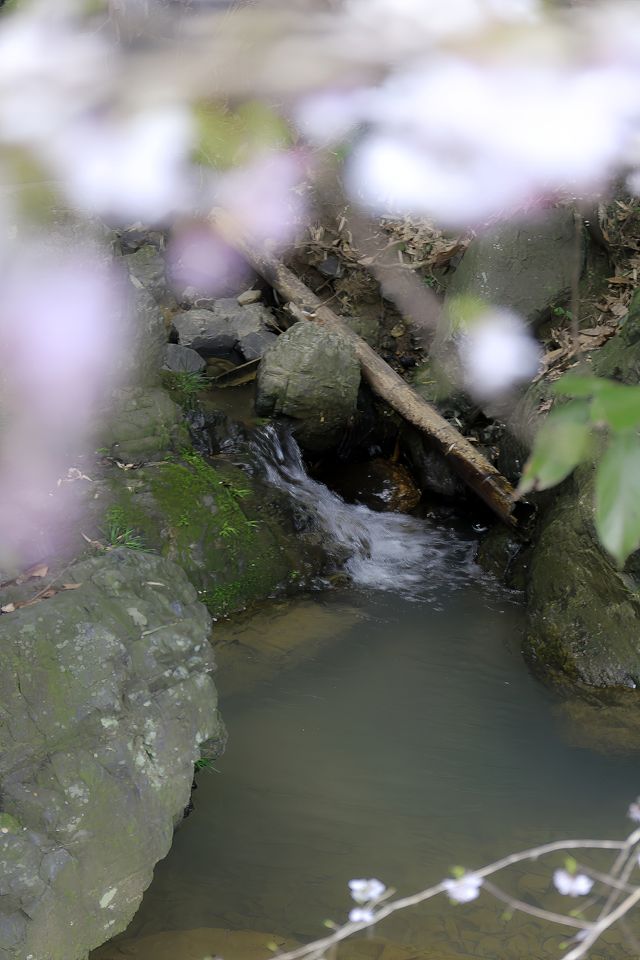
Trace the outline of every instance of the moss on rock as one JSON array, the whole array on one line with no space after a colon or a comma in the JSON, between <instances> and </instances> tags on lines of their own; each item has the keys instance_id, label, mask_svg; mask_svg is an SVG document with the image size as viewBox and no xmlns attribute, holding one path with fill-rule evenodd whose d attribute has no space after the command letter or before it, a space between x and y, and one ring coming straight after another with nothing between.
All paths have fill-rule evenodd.
<instances>
[{"instance_id":1,"label":"moss on rock","mask_svg":"<svg viewBox=\"0 0 640 960\"><path fill-rule=\"evenodd\" d=\"M549 504L540 522L531 560L528 594L526 652L538 663L559 671L568 677L595 686L635 687L640 683L640 558L637 553L630 557L623 570L617 569L600 544L594 526L594 466L581 466L561 487L538 498L539 502ZM640 382L640 294L639 290L633 297L628 313L617 334L592 356L593 373L633 384Z\"/></svg>"},{"instance_id":2,"label":"moss on rock","mask_svg":"<svg viewBox=\"0 0 640 960\"><path fill-rule=\"evenodd\" d=\"M124 476L113 476L110 485L111 504L118 510L123 527L140 537L143 546L173 560L181 566L215 617L243 609L253 601L267 597L284 585L299 578L301 569L308 572L297 542L271 512L267 495L259 505L257 493L243 472L229 465L219 468L213 466L196 453L186 452L179 459L165 461Z\"/></svg>"},{"instance_id":3,"label":"moss on rock","mask_svg":"<svg viewBox=\"0 0 640 960\"><path fill-rule=\"evenodd\" d=\"M618 571L600 546L593 524L593 467L582 467L565 487L543 518L531 561L527 615L528 621L525 650L538 664L560 671L568 677L596 686L637 686L640 682L640 635L638 628L640 613L640 585L629 569Z\"/></svg>"}]
</instances>

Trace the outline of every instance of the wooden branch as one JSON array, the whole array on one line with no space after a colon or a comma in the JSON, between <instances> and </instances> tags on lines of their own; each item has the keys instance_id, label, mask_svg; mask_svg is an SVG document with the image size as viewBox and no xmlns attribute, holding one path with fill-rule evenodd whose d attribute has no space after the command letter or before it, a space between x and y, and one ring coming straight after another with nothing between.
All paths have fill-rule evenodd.
<instances>
[{"instance_id":1,"label":"wooden branch","mask_svg":"<svg viewBox=\"0 0 640 960\"><path fill-rule=\"evenodd\" d=\"M464 482L507 524L515 525L513 487L482 454L426 401L415 392L375 351L329 308L277 258L264 249L260 249L239 233L232 220L224 211L215 210L211 217L212 226L228 244L238 251L269 284L285 299L295 305L297 314L323 325L354 347L364 377L374 392L404 418L427 436L441 452Z\"/></svg>"}]
</instances>

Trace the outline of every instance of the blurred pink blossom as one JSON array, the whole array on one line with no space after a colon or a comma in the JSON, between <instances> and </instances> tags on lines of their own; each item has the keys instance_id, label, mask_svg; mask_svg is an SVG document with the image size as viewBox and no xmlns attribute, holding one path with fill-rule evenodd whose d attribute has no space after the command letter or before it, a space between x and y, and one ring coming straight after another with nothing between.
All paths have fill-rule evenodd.
<instances>
[{"instance_id":1,"label":"blurred pink blossom","mask_svg":"<svg viewBox=\"0 0 640 960\"><path fill-rule=\"evenodd\" d=\"M632 142L639 118L638 86L640 70L605 64L575 68L551 64L475 64L451 57L433 59L429 68L398 73L370 92L360 118L369 128L355 149L346 175L350 194L377 212L427 215L443 224L462 225L480 221L521 203L530 202L563 188L579 192L596 190L607 180Z\"/></svg>"},{"instance_id":2,"label":"blurred pink blossom","mask_svg":"<svg viewBox=\"0 0 640 960\"><path fill-rule=\"evenodd\" d=\"M119 121L93 116L64 131L49 144L49 154L70 200L79 211L125 224L140 220L147 224L161 223L172 215L188 210L194 199L190 186L189 153L192 145L193 129L187 108L167 107L145 110Z\"/></svg>"},{"instance_id":3,"label":"blurred pink blossom","mask_svg":"<svg viewBox=\"0 0 640 960\"><path fill-rule=\"evenodd\" d=\"M0 307L0 348L2 359L2 410L4 422L0 445L0 563L8 557L19 563L44 545L52 548L71 520L71 499L58 482L77 458L92 452L91 438L112 386L118 351L123 349L121 323L125 314L119 281L103 254L90 248L61 250L50 245L23 246L6 265L2 278L3 298Z\"/></svg>"},{"instance_id":4,"label":"blurred pink blossom","mask_svg":"<svg viewBox=\"0 0 640 960\"><path fill-rule=\"evenodd\" d=\"M203 223L176 227L167 246L167 273L172 286L178 296L188 287L194 288L199 295L214 297L228 296L239 291L251 275L250 271L245 261L216 234L213 229Z\"/></svg>"},{"instance_id":5,"label":"blurred pink blossom","mask_svg":"<svg viewBox=\"0 0 640 960\"><path fill-rule=\"evenodd\" d=\"M432 42L480 30L495 22L505 22L532 21L541 7L536 0L449 0L445 3L440 0L347 0L345 7L346 33L374 34L379 38L380 26L384 25L385 46L391 50L405 45L411 48L417 43Z\"/></svg>"},{"instance_id":6,"label":"blurred pink blossom","mask_svg":"<svg viewBox=\"0 0 640 960\"><path fill-rule=\"evenodd\" d=\"M305 170L303 155L299 151L265 153L246 166L230 170L219 179L215 192L214 203L228 211L240 229L260 242L271 241L278 247L282 247L292 240L295 232L303 219L306 208L303 182Z\"/></svg>"},{"instance_id":7,"label":"blurred pink blossom","mask_svg":"<svg viewBox=\"0 0 640 960\"><path fill-rule=\"evenodd\" d=\"M517 315L506 309L492 309L481 315L472 323L461 337L458 347L466 383L471 393L481 399L490 399L504 393L519 383L533 377L538 370L541 356L540 346Z\"/></svg>"},{"instance_id":8,"label":"blurred pink blossom","mask_svg":"<svg viewBox=\"0 0 640 960\"><path fill-rule=\"evenodd\" d=\"M82 30L73 16L73 6L63 0L54 3L33 3L3 19L0 25L0 140L11 143L45 143L49 137L57 133L102 95L109 75L109 48L101 37L93 31Z\"/></svg>"}]
</instances>

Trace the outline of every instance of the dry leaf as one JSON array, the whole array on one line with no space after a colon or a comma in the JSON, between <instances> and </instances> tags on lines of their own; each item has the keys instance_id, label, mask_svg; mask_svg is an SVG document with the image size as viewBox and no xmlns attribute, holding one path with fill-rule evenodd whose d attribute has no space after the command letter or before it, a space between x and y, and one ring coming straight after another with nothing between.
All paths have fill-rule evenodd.
<instances>
[{"instance_id":1,"label":"dry leaf","mask_svg":"<svg viewBox=\"0 0 640 960\"><path fill-rule=\"evenodd\" d=\"M42 578L47 576L49 568L47 564L40 563L29 568L16 578L14 582L17 584L21 584L32 578Z\"/></svg>"},{"instance_id":2,"label":"dry leaf","mask_svg":"<svg viewBox=\"0 0 640 960\"><path fill-rule=\"evenodd\" d=\"M16 605L12 602L7 604L0 607L0 611L3 613L10 613L16 611Z\"/></svg>"},{"instance_id":3,"label":"dry leaf","mask_svg":"<svg viewBox=\"0 0 640 960\"><path fill-rule=\"evenodd\" d=\"M62 585L62 589L67 590L74 590L79 588L83 585L80 583L63 583Z\"/></svg>"}]
</instances>

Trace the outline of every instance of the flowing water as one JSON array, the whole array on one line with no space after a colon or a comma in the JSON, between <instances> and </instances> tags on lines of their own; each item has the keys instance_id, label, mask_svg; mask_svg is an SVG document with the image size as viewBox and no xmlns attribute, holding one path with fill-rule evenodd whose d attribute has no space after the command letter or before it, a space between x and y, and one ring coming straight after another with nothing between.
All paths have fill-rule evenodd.
<instances>
[{"instance_id":1,"label":"flowing water","mask_svg":"<svg viewBox=\"0 0 640 960\"><path fill-rule=\"evenodd\" d=\"M156 868L155 879L127 935L127 943L161 932L209 927L269 931L301 941L322 935L324 918L343 919L349 908L346 882L353 877L379 877L404 895L443 877L454 864L478 866L512 850L564 836L622 836L626 829L624 814L640 783L635 755L588 748L588 725L603 719L595 708L571 728L559 698L532 678L519 653L524 619L519 598L502 590L473 564L474 535L432 522L348 505L307 476L294 443L268 429L256 439L268 478L312 510L327 536L349 549L352 588L276 605L214 629L220 667L217 679L229 735L228 749L213 771L199 774L194 813L178 830L170 856ZM498 960L558 957L563 937L551 925L526 917L505 921L501 906L487 896L468 906L451 907L444 900L390 919L379 932L396 943L413 944L439 960L489 957ZM513 893L560 910L567 905L549 891L551 866L535 863L518 869L504 883ZM622 934L613 932L601 957L627 957ZM172 955L177 960L196 956L176 939Z\"/></svg>"}]
</instances>

